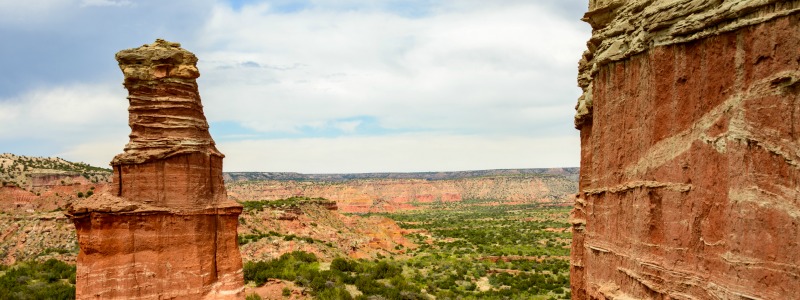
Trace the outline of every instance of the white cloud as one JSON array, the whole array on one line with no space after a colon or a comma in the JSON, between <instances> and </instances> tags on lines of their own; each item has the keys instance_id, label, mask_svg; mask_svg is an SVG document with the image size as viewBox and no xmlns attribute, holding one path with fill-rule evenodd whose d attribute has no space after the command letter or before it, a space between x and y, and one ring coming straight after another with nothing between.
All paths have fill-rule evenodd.
<instances>
[{"instance_id":1,"label":"white cloud","mask_svg":"<svg viewBox=\"0 0 800 300\"><path fill-rule=\"evenodd\" d=\"M577 63L589 34L589 27L554 11L552 2L515 0L505 1L397 1L313 0L298 9L293 1L249 2L234 10L224 1L37 0L0 2L0 22L18 42L10 45L13 54L0 58L0 66L15 70L22 79L0 86L0 114L0 145L29 142L31 149L45 139L52 148L42 152L104 165L123 148L128 132L125 90L119 87L120 76L113 64L113 51L152 42L156 36L179 42L200 57L200 90L208 121L226 126L223 149L228 149L227 167L312 172L379 171L532 167L578 164L577 133L571 126L578 91L575 81ZM264 136L306 136L302 139L255 140ZM38 63L23 67L15 61L34 61ZM315 134L342 138L306 138ZM112 75L116 76L113 83L99 83ZM251 160L266 157L264 165ZM553 151L547 144L566 148ZM252 131L235 131L240 125Z\"/></svg>"},{"instance_id":2,"label":"white cloud","mask_svg":"<svg viewBox=\"0 0 800 300\"><path fill-rule=\"evenodd\" d=\"M128 137L123 135L99 139L93 139L86 142L70 144L65 150L53 155L72 161L78 161L87 163L94 166L109 168L109 163L115 155L123 152L125 144L128 142Z\"/></svg>"},{"instance_id":3,"label":"white cloud","mask_svg":"<svg viewBox=\"0 0 800 300\"><path fill-rule=\"evenodd\" d=\"M215 6L211 19L202 30L198 54L201 59L201 88L205 103L218 108L207 112L211 120L233 120L259 131L295 132L299 128L321 123L334 126L332 121L357 116L373 116L385 128L496 134L530 132L558 121L563 135L571 129L571 117L578 89L575 82L577 62L589 29L558 17L536 3L516 2L505 5L488 5L475 2L467 5L434 8L436 13L418 18L408 18L382 10L325 10L318 7L290 14L277 14L269 4L246 6L237 11L223 5ZM244 61L261 66L297 66L293 68L246 68L241 66ZM314 2L324 7L330 2Z\"/></svg>"},{"instance_id":4,"label":"white cloud","mask_svg":"<svg viewBox=\"0 0 800 300\"><path fill-rule=\"evenodd\" d=\"M224 171L288 171L308 173L351 173L393 171L398 172L471 170L490 169L579 166L579 140L576 133L572 136L547 138L525 137L494 137L451 135L399 135L372 137L313 138L303 139L253 140L219 143L218 147L226 156L224 163Z\"/></svg>"},{"instance_id":5,"label":"white cloud","mask_svg":"<svg viewBox=\"0 0 800 300\"><path fill-rule=\"evenodd\" d=\"M0 24L23 24L27 25L50 22L54 19L60 18L60 14L75 4L76 0L27 0L23 1L7 0L2 0L0 3Z\"/></svg>"},{"instance_id":6,"label":"white cloud","mask_svg":"<svg viewBox=\"0 0 800 300\"><path fill-rule=\"evenodd\" d=\"M0 140L18 140L23 139L45 141L66 145L75 145L100 141L115 140L120 137L124 140L130 131L127 126L127 109L126 92L117 85L95 85L77 84L34 90L10 99L0 99ZM110 159L115 153L107 153L102 157ZM60 150L52 149L53 153Z\"/></svg>"}]
</instances>

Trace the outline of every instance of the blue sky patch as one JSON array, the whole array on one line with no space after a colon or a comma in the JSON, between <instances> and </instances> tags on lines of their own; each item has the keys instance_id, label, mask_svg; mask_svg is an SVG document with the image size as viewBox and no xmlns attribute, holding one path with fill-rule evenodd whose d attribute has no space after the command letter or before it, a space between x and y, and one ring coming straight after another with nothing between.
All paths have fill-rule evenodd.
<instances>
[{"instance_id":1,"label":"blue sky patch","mask_svg":"<svg viewBox=\"0 0 800 300\"><path fill-rule=\"evenodd\" d=\"M245 126L238 122L230 121L210 122L210 132L213 137L218 140L266 139L307 138L331 138L345 136L373 136L413 132L419 130L395 129L390 129L382 127L376 118L371 116L357 116L353 117L325 121L324 125L316 126L307 125L296 128L294 132L276 131L264 132Z\"/></svg>"},{"instance_id":2,"label":"blue sky patch","mask_svg":"<svg viewBox=\"0 0 800 300\"><path fill-rule=\"evenodd\" d=\"M304 10L310 6L310 1L268 1L246 0L229 0L228 2L233 9L239 11L243 6L255 3L269 3L271 12L288 14L298 12Z\"/></svg>"}]
</instances>

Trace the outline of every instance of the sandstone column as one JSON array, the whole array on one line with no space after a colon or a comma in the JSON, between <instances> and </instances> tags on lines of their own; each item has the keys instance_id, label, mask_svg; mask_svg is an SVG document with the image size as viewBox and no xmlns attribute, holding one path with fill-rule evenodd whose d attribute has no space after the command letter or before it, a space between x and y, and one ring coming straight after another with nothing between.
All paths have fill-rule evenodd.
<instances>
[{"instance_id":1,"label":"sandstone column","mask_svg":"<svg viewBox=\"0 0 800 300\"><path fill-rule=\"evenodd\" d=\"M111 191L74 203L66 212L76 226L80 248L77 263L77 299L234 299L243 297L242 263L237 243L238 216L242 210L241 206L227 198L222 176L222 155L217 149L209 133L196 83L199 73L196 67L197 57L177 44L158 39L155 43L117 53L116 58L124 75L124 87L128 89L130 140L123 151L110 162L114 171Z\"/></svg>"},{"instance_id":2,"label":"sandstone column","mask_svg":"<svg viewBox=\"0 0 800 300\"><path fill-rule=\"evenodd\" d=\"M579 101L575 123L580 132L582 142L580 192L572 214L573 234L571 277L573 299L800 299L800 1L750 0L703 1L691 0L592 0L584 18L594 29L580 64L579 84L585 92Z\"/></svg>"}]
</instances>

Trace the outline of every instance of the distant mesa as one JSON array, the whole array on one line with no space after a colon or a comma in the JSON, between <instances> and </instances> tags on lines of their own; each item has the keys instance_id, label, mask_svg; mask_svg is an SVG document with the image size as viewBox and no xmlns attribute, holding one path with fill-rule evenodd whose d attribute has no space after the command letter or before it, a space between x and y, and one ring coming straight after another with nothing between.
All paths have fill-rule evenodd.
<instances>
[{"instance_id":1,"label":"distant mesa","mask_svg":"<svg viewBox=\"0 0 800 300\"><path fill-rule=\"evenodd\" d=\"M125 78L124 85L128 91L130 139L123 152L112 159L113 172L111 186L108 191L71 203L66 214L73 222L77 230L80 249L77 260L76 295L78 299L154 299L173 298L196 299L237 299L243 297L242 262L237 243L237 219L242 210L241 205L227 198L222 176L222 155L217 149L209 133L195 79L199 76L195 55L181 48L179 44L158 39L155 43L118 52L116 57Z\"/></svg>"},{"instance_id":2,"label":"distant mesa","mask_svg":"<svg viewBox=\"0 0 800 300\"><path fill-rule=\"evenodd\" d=\"M290 172L226 172L223 174L226 182L262 180L302 180L325 181L341 181L361 179L408 179L441 180L492 176L517 176L540 175L545 176L550 175L561 176L565 176L576 180L579 173L579 168L573 167L566 167L564 168L543 168L521 169L498 169L463 171L427 172L388 172L366 173L351 173L309 174Z\"/></svg>"},{"instance_id":3,"label":"distant mesa","mask_svg":"<svg viewBox=\"0 0 800 300\"><path fill-rule=\"evenodd\" d=\"M450 172L390 173L338 174L311 174L268 172L232 172L224 174L228 185L228 196L239 201L262 200L276 200L297 196L326 198L334 201L341 212L357 213L390 212L404 210L423 209L427 206L445 202L480 201L484 205L495 205L533 203L558 206L571 205L577 190L577 168L552 168L550 169L525 169L485 170Z\"/></svg>"}]
</instances>

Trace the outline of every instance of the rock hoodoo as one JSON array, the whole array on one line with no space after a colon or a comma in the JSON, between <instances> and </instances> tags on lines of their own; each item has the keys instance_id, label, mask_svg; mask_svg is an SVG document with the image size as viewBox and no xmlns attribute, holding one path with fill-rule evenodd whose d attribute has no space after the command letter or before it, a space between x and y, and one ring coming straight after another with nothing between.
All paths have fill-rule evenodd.
<instances>
[{"instance_id":1,"label":"rock hoodoo","mask_svg":"<svg viewBox=\"0 0 800 300\"><path fill-rule=\"evenodd\" d=\"M83 299L234 299L243 297L242 263L237 243L238 216L242 210L241 206L227 198L222 176L222 155L217 149L209 133L196 83L199 73L196 67L197 57L177 44L157 39L153 44L121 51L115 55L124 76L124 85L129 92L129 112L130 140L123 152L112 160L113 173L110 191L71 204L67 213L77 228L80 251L77 261L77 299Z\"/></svg>"},{"instance_id":2,"label":"rock hoodoo","mask_svg":"<svg viewBox=\"0 0 800 300\"><path fill-rule=\"evenodd\" d=\"M573 232L571 279L573 299L800 299L800 92L800 1L752 0L701 1L591 0L585 19L594 30L581 61L579 83L585 92L579 101L575 123L582 136L580 191L572 214Z\"/></svg>"}]
</instances>

